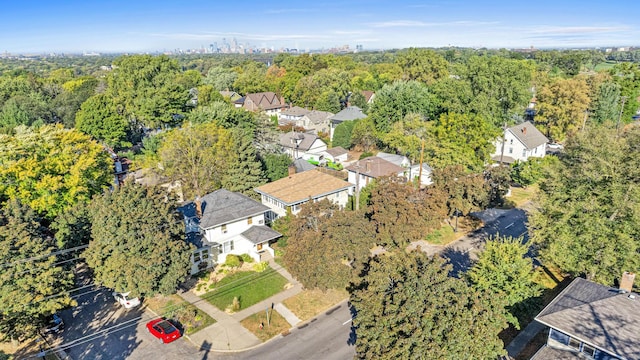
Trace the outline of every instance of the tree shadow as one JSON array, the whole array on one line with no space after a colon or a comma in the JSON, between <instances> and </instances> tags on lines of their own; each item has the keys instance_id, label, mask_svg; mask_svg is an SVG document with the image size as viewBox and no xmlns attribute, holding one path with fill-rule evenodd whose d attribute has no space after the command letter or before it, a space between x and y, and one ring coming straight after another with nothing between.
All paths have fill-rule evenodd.
<instances>
[{"instance_id":1,"label":"tree shadow","mask_svg":"<svg viewBox=\"0 0 640 360\"><path fill-rule=\"evenodd\" d=\"M204 353L202 355L202 360L207 360L210 352L211 352L212 348L212 344L210 342L206 341L204 341L201 346L199 350Z\"/></svg>"},{"instance_id":2,"label":"tree shadow","mask_svg":"<svg viewBox=\"0 0 640 360\"><path fill-rule=\"evenodd\" d=\"M471 267L472 263L468 250L460 250L452 247L448 247L440 254L449 264L453 265L449 275L460 279L461 274L467 271Z\"/></svg>"},{"instance_id":3,"label":"tree shadow","mask_svg":"<svg viewBox=\"0 0 640 360\"><path fill-rule=\"evenodd\" d=\"M356 326L354 326L352 321L352 324L350 330L349 337L347 340L347 345L351 346L355 346L357 338L356 330ZM357 316L357 310L348 302L347 306L348 306L352 320L353 319Z\"/></svg>"}]
</instances>

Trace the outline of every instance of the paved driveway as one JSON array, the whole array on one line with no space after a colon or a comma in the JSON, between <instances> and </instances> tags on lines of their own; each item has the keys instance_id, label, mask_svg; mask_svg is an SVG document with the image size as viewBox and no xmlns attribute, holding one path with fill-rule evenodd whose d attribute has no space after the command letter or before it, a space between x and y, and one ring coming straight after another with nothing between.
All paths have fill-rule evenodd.
<instances>
[{"instance_id":1,"label":"paved driveway","mask_svg":"<svg viewBox=\"0 0 640 360\"><path fill-rule=\"evenodd\" d=\"M127 310L115 302L109 290L91 285L84 282L79 284L79 288L73 295L79 306L60 312L65 324L65 330L52 338L54 344L63 348L70 357L75 360L84 359L106 360L133 359L203 359L202 353L189 340L182 338L169 344L161 344L159 340L151 335L146 328L146 323L153 318L153 314L141 308Z\"/></svg>"}]
</instances>

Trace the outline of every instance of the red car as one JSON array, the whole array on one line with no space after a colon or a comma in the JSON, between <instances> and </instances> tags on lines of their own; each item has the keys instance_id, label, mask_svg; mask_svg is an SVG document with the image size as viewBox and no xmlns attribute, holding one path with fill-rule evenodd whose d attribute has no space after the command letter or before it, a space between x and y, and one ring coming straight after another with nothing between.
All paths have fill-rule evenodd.
<instances>
[{"instance_id":1,"label":"red car","mask_svg":"<svg viewBox=\"0 0 640 360\"><path fill-rule=\"evenodd\" d=\"M180 331L170 322L167 320L160 318L151 321L146 324L146 326L151 334L162 341L164 343L169 343L181 337Z\"/></svg>"}]
</instances>

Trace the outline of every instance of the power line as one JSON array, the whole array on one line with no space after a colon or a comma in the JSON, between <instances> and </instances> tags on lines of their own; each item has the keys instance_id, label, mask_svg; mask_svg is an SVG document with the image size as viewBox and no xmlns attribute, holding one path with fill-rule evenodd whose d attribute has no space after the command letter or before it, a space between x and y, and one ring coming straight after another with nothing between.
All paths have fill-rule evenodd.
<instances>
[{"instance_id":1,"label":"power line","mask_svg":"<svg viewBox=\"0 0 640 360\"><path fill-rule=\"evenodd\" d=\"M23 259L10 263L6 263L0 264L0 268L2 268L16 265L41 259L57 255L65 254L71 252L87 248L90 245L86 244L88 245L83 245L63 250L61 250L46 254Z\"/></svg>"}]
</instances>

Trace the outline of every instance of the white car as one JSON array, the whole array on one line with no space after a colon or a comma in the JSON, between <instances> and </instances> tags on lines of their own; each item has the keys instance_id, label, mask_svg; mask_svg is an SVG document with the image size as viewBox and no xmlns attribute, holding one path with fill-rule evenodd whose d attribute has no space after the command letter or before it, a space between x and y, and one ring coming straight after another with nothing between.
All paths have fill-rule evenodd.
<instances>
[{"instance_id":1,"label":"white car","mask_svg":"<svg viewBox=\"0 0 640 360\"><path fill-rule=\"evenodd\" d=\"M126 292L122 293L118 292L113 292L112 294L115 300L127 309L129 309L140 305L140 301L138 297L133 298L129 298L129 296L130 292Z\"/></svg>"}]
</instances>

